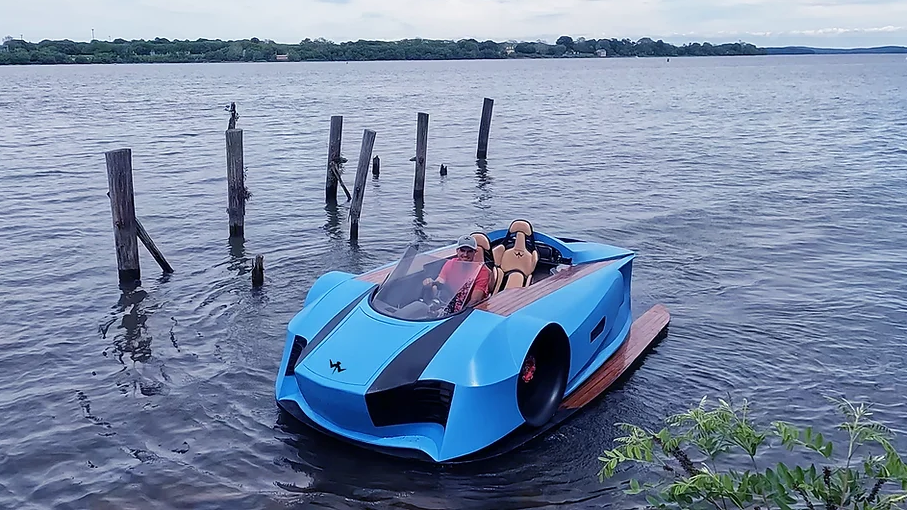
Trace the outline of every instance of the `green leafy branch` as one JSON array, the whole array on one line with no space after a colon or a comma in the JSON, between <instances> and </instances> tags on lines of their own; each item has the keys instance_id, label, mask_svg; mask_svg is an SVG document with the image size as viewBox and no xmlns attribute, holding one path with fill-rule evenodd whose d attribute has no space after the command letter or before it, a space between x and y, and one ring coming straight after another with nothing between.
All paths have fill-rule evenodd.
<instances>
[{"instance_id":1,"label":"green leafy branch","mask_svg":"<svg viewBox=\"0 0 907 510\"><path fill-rule=\"evenodd\" d=\"M637 478L629 481L628 494L645 494L650 505L657 508L773 509L884 510L907 507L907 467L892 444L893 432L873 419L869 405L841 399L831 399L845 419L835 428L847 434L846 448L835 448L833 441L811 427L800 428L783 421L774 421L769 428L761 428L750 419L748 401L737 407L720 398L715 406L704 397L696 407L665 419L667 426L656 432L628 423L617 424L624 434L614 440L619 446L601 454L600 481L612 477L622 464L639 464L654 468L660 475L658 481L641 483ZM772 447L772 441L792 451L822 459L821 466L814 463L790 467L783 463L761 469L758 462L761 451ZM729 457L732 462L744 458L747 469L722 468L721 464ZM691 451L698 462L692 460L686 451Z\"/></svg>"}]
</instances>

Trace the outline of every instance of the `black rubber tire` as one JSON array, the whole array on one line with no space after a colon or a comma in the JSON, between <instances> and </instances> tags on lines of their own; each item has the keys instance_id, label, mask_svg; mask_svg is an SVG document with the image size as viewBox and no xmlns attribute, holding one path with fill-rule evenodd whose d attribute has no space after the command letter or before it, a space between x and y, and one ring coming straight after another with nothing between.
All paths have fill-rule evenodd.
<instances>
[{"instance_id":1,"label":"black rubber tire","mask_svg":"<svg viewBox=\"0 0 907 510\"><path fill-rule=\"evenodd\" d=\"M521 365L521 372L517 379L516 397L519 409L527 424L533 427L539 427L547 423L555 414L563 399L569 373L570 357L569 340L560 325L552 324L542 329L530 347ZM535 370L531 379L527 383L522 379L523 367L530 358L534 360Z\"/></svg>"}]
</instances>

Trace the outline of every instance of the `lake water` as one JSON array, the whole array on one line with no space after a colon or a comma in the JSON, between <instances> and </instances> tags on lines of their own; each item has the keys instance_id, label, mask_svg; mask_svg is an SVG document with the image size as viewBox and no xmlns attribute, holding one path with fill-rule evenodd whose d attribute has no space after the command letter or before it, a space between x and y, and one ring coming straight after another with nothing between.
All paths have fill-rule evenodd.
<instances>
[{"instance_id":1,"label":"lake water","mask_svg":"<svg viewBox=\"0 0 907 510\"><path fill-rule=\"evenodd\" d=\"M616 421L651 425L708 395L751 399L757 420L784 418L828 428L838 420L823 394L874 401L878 417L904 435L907 417L907 65L899 55L511 61L0 67L0 233L0 508L283 508L296 505L329 508L588 508L629 505L618 486L631 472L599 484L597 455L612 444ZM481 464L444 468L389 459L339 442L282 419L272 394L286 327L316 277L331 268L358 273L391 260L413 241L431 249L473 230L504 228L516 217L529 218L538 230L606 242L635 250L634 316L660 301L673 312L670 333L623 382L565 425L505 457ZM165 277L142 247L143 288L123 296L118 285L103 151L132 147L137 215L177 272ZM368 179L358 246L348 243L348 204L325 208L323 187L330 115L344 115L345 180L351 188L363 129L375 129L381 176ZM238 103L250 192L244 244L228 243L224 139L230 101ZM412 201L416 114L431 114L424 209ZM495 98L487 167L478 168L474 156L483 96ZM266 285L253 291L249 271L256 253L265 256Z\"/></svg>"}]
</instances>

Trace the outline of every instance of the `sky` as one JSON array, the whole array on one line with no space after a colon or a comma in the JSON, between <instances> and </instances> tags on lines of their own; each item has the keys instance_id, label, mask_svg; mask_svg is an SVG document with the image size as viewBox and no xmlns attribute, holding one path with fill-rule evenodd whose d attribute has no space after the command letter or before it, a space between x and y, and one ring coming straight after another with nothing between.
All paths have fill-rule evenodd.
<instances>
[{"instance_id":1,"label":"sky","mask_svg":"<svg viewBox=\"0 0 907 510\"><path fill-rule=\"evenodd\" d=\"M406 38L551 41L562 35L591 38L653 38L676 44L708 41L716 44L741 40L761 46L804 45L823 47L851 47L907 44L907 0L401 0L3 0L6 5L0 8L0 37L7 35L36 42L45 39L91 40L92 28L97 39L235 39L257 37L287 44L321 37L337 42L364 39L397 40Z\"/></svg>"}]
</instances>

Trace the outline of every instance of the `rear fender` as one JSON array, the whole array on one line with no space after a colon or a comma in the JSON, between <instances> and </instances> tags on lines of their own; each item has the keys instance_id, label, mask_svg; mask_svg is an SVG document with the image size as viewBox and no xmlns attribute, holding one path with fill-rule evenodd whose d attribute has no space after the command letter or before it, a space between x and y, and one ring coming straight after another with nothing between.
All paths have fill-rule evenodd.
<instances>
[{"instance_id":1,"label":"rear fender","mask_svg":"<svg viewBox=\"0 0 907 510\"><path fill-rule=\"evenodd\" d=\"M507 331L507 341L516 373L521 369L523 362L533 343L544 331L549 331L560 336L569 344L568 338L562 327L557 323L546 321L530 316L524 315L520 316L513 316L505 323Z\"/></svg>"}]
</instances>

